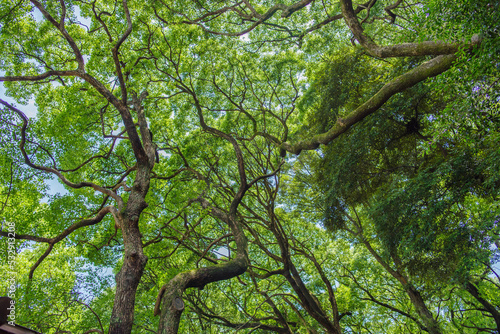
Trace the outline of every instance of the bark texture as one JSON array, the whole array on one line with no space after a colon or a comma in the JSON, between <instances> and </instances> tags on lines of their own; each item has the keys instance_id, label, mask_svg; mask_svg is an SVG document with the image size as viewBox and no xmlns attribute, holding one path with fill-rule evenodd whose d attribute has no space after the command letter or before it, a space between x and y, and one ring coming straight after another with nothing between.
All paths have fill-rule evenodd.
<instances>
[{"instance_id":1,"label":"bark texture","mask_svg":"<svg viewBox=\"0 0 500 334\"><path fill-rule=\"evenodd\" d=\"M147 257L143 254L141 235L139 229L139 218L141 213L147 206L144 199L149 187L149 167L143 166L138 172L126 209L121 213L119 213L119 221L122 231L124 246L124 261L119 273L115 276L116 284L116 291L109 332L114 334L125 333L131 333L134 316L135 297L138 285L140 281L147 262Z\"/></svg>"}]
</instances>

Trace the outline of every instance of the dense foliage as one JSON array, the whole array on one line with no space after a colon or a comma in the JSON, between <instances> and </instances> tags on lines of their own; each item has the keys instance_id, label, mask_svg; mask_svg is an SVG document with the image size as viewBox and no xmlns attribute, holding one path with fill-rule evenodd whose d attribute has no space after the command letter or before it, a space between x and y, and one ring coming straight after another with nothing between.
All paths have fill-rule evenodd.
<instances>
[{"instance_id":1,"label":"dense foliage","mask_svg":"<svg viewBox=\"0 0 500 334\"><path fill-rule=\"evenodd\" d=\"M353 4L351 0L329 1L204 1L0 0L0 80L4 86L0 98L0 203L2 271L1 294L9 295L10 279L15 276L16 323L47 333L425 333L500 333L500 149L500 61L500 4L494 1L376 0ZM15 262L7 255L15 237Z\"/></svg>"}]
</instances>

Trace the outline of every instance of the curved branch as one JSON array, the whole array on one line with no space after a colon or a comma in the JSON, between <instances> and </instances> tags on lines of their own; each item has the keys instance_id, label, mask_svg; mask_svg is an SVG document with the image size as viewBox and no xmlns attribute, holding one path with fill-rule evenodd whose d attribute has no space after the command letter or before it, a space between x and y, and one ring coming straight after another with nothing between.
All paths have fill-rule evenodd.
<instances>
[{"instance_id":1,"label":"curved branch","mask_svg":"<svg viewBox=\"0 0 500 334\"><path fill-rule=\"evenodd\" d=\"M198 264L202 258L204 258L207 253L211 248L222 240L231 236L232 236L232 233L228 233L212 241L205 249L201 255L199 260L197 262L197 266Z\"/></svg>"},{"instance_id":2,"label":"curved branch","mask_svg":"<svg viewBox=\"0 0 500 334\"><path fill-rule=\"evenodd\" d=\"M31 280L36 269L42 262L50 253L55 245L73 232L82 227L94 225L99 223L108 213L112 213L113 217L117 220L116 216L119 212L112 206L108 206L103 208L97 213L95 217L87 219L84 219L71 225L71 226L55 237L51 238L47 238L28 235L15 234L13 238L20 240L27 240L39 242L44 242L49 244L49 246L42 256L38 260L30 269L29 278ZM0 236L11 236L11 233L0 231Z\"/></svg>"},{"instance_id":3,"label":"curved branch","mask_svg":"<svg viewBox=\"0 0 500 334\"><path fill-rule=\"evenodd\" d=\"M343 118L339 118L334 126L327 132L313 136L312 138L300 141L294 144L287 142L281 144L279 147L293 154L299 154L303 150L313 150L318 148L320 144L327 144L345 132L352 126L375 112L390 98L396 94L405 90L428 78L435 76L449 69L457 57L454 55L446 55L444 56L439 56L422 64L416 68L392 80L386 84L373 96L366 102Z\"/></svg>"},{"instance_id":4,"label":"curved branch","mask_svg":"<svg viewBox=\"0 0 500 334\"><path fill-rule=\"evenodd\" d=\"M14 178L13 168L14 162L11 162L10 167L10 177L9 186L7 194L5 201L2 205L1 209L0 210L0 214L3 213L4 210L8 202L9 198L11 194L13 183L13 176Z\"/></svg>"},{"instance_id":5,"label":"curved branch","mask_svg":"<svg viewBox=\"0 0 500 334\"><path fill-rule=\"evenodd\" d=\"M295 12L305 7L313 2L313 0L302 0L288 6L281 4L277 4L268 9L264 14L260 14L247 0L242 1L245 5L253 14L246 14L236 7L242 3L240 2L233 6L227 6L215 11L207 13L196 19L192 20L183 15L187 20L180 22L186 24L197 25L207 32L216 35L230 36L233 37L241 36L253 30L259 25L264 23L272 17L273 17L276 12L281 11L281 17L286 18L290 17ZM216 17L228 11L233 11L244 20L249 21L253 21L253 24L249 27L241 31L232 33L214 31L209 29L202 24L203 19ZM167 24L170 24L168 22L159 16L155 8L154 10L158 19Z\"/></svg>"},{"instance_id":6,"label":"curved branch","mask_svg":"<svg viewBox=\"0 0 500 334\"><path fill-rule=\"evenodd\" d=\"M201 105L195 92L188 88L188 87L184 85L180 88L193 97L201 127L205 131L215 135L226 140L231 143L235 152L240 180L239 188L231 203L229 213L230 216L234 216L236 214L237 208L241 201L245 193L249 187L247 181L247 179L242 151L235 138L229 135L224 132L217 129L209 126L205 121Z\"/></svg>"},{"instance_id":7,"label":"curved branch","mask_svg":"<svg viewBox=\"0 0 500 334\"><path fill-rule=\"evenodd\" d=\"M83 79L95 88L100 94L118 110L123 121L126 130L135 156L138 161L142 163L147 163L148 158L141 141L138 133L136 127L135 123L125 102L120 101L118 98L99 81L90 75L86 73L78 73L78 76Z\"/></svg>"},{"instance_id":8,"label":"curved branch","mask_svg":"<svg viewBox=\"0 0 500 334\"><path fill-rule=\"evenodd\" d=\"M466 46L471 47L480 44L480 37L476 34L469 43L458 42L448 43L440 41L427 41L420 43L405 43L396 45L384 46L380 46L375 43L372 38L365 34L361 25L352 6L352 0L340 0L342 12L346 23L356 39L371 55L380 58L414 56L437 55L444 55L453 54L459 51L460 47Z\"/></svg>"},{"instance_id":9,"label":"curved branch","mask_svg":"<svg viewBox=\"0 0 500 334\"><path fill-rule=\"evenodd\" d=\"M134 121L125 103L123 103L116 97L99 81L90 75L79 70L73 70L71 71L48 71L40 75L32 76L14 76L0 77L0 82L5 81L13 82L18 81L40 81L52 76L70 76L79 77L87 82L92 86L109 102L118 110L123 121L133 150L135 155L138 160L143 162L147 161L147 157L138 134Z\"/></svg>"},{"instance_id":10,"label":"curved branch","mask_svg":"<svg viewBox=\"0 0 500 334\"><path fill-rule=\"evenodd\" d=\"M98 333L102 334L104 333L104 329L100 318L96 312L87 304L80 301L76 300L76 302L84 306L90 310L94 315L97 319L100 327L101 328L100 330L96 329L92 329L86 332L87 333L95 332Z\"/></svg>"},{"instance_id":11,"label":"curved branch","mask_svg":"<svg viewBox=\"0 0 500 334\"><path fill-rule=\"evenodd\" d=\"M300 33L299 39L301 39L307 34L313 31L317 30L330 23L334 21L342 19L344 17L343 14L336 14L338 15L330 16L321 22L315 24L306 30L301 34ZM354 11L355 14L357 14L364 10L369 6L372 1L373 0L367 0L369 1L363 4L359 4Z\"/></svg>"},{"instance_id":12,"label":"curved branch","mask_svg":"<svg viewBox=\"0 0 500 334\"><path fill-rule=\"evenodd\" d=\"M94 225L100 223L105 216L109 213L111 213L116 221L118 211L115 207L110 205L105 207L98 212L94 218L84 219L73 224L57 236L51 239L51 243L58 243L66 237L78 229L82 227Z\"/></svg>"},{"instance_id":13,"label":"curved branch","mask_svg":"<svg viewBox=\"0 0 500 334\"><path fill-rule=\"evenodd\" d=\"M169 180L173 178L178 175L184 171L190 171L190 169L185 167L183 168L181 168L176 171L171 175L169 176L160 176L153 172L152 177L153 178L160 180Z\"/></svg>"},{"instance_id":14,"label":"curved branch","mask_svg":"<svg viewBox=\"0 0 500 334\"><path fill-rule=\"evenodd\" d=\"M38 242L49 243L52 241L52 238L48 238L35 236L31 235L19 234L16 233L14 236L15 239L20 240L26 240ZM0 229L0 236L7 237L11 236L12 234L13 233L2 231Z\"/></svg>"},{"instance_id":15,"label":"curved branch","mask_svg":"<svg viewBox=\"0 0 500 334\"><path fill-rule=\"evenodd\" d=\"M486 310L488 312L491 314L494 320L497 327L497 330L500 330L500 313L495 307L495 306L481 296L480 292L474 283L468 282L465 285L465 290L469 292Z\"/></svg>"},{"instance_id":16,"label":"curved branch","mask_svg":"<svg viewBox=\"0 0 500 334\"><path fill-rule=\"evenodd\" d=\"M285 162L283 159L282 159L278 166L275 170L270 173L258 176L248 184L248 188L252 187L253 185L261 180L268 178L277 174L278 173Z\"/></svg>"},{"instance_id":17,"label":"curved branch","mask_svg":"<svg viewBox=\"0 0 500 334\"><path fill-rule=\"evenodd\" d=\"M196 288L203 289L205 285L222 280L226 280L243 274L247 269L249 264L247 240L239 222L231 212L227 213L211 205L206 199L199 197L196 201L200 203L203 209L208 210L210 216L223 221L227 223L230 228L236 244L236 256L226 263L209 267L200 268L184 272L177 275L161 288L156 303L154 313L157 316L160 312L160 303L162 303L160 325L159 332L165 334L176 333L179 325L180 317L184 309L182 299L182 295L187 288Z\"/></svg>"},{"instance_id":18,"label":"curved branch","mask_svg":"<svg viewBox=\"0 0 500 334\"><path fill-rule=\"evenodd\" d=\"M196 313L215 324L235 329L238 331L242 329L260 329L266 331L274 332L278 333L289 334L290 332L288 329L276 326L270 325L265 324L260 322L252 322L248 321L244 323L234 323L222 316L215 314L212 310L209 314L203 310L194 303L192 303L193 308L194 308Z\"/></svg>"}]
</instances>

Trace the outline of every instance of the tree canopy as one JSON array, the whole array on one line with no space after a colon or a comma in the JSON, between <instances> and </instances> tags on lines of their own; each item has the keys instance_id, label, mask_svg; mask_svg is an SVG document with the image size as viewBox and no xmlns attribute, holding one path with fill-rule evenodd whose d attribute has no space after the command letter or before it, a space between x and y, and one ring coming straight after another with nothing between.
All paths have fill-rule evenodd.
<instances>
[{"instance_id":1,"label":"tree canopy","mask_svg":"<svg viewBox=\"0 0 500 334\"><path fill-rule=\"evenodd\" d=\"M500 58L500 5L497 1L377 0L355 3L350 0L204 1L0 0L0 81L4 87L0 100L0 202L2 271L7 277L0 285L6 295L15 276L16 323L46 333L432 333L500 333L500 149ZM15 261L6 255L15 243Z\"/></svg>"}]
</instances>

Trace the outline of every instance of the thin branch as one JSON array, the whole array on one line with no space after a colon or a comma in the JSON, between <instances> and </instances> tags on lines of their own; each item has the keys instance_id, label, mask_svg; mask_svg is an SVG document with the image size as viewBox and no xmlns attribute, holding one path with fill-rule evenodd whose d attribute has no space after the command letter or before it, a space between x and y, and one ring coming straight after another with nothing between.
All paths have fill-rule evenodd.
<instances>
[{"instance_id":1,"label":"thin branch","mask_svg":"<svg viewBox=\"0 0 500 334\"><path fill-rule=\"evenodd\" d=\"M90 182L86 182L74 183L70 181L58 170L54 168L47 167L34 164L31 160L27 153L25 148L26 138L26 132L28 125L28 119L26 115L21 111L15 107L4 101L0 98L0 104L4 105L9 109L17 114L22 120L23 124L21 130L21 135L22 137L19 146L20 149L24 158L25 163L30 167L35 169L56 175L64 184L72 188L77 189L85 187L90 187L97 191L99 191L111 197L116 200L120 209L123 205L123 199L119 195L112 191Z\"/></svg>"},{"instance_id":2,"label":"thin branch","mask_svg":"<svg viewBox=\"0 0 500 334\"><path fill-rule=\"evenodd\" d=\"M72 49L74 54L75 54L78 65L78 71L83 72L85 67L83 57L78 47L73 39L65 29L64 22L66 11L64 0L60 0L62 8L62 14L59 22L56 21L48 12L39 1L35 0L30 0L41 12L46 19L55 27L59 30L68 43Z\"/></svg>"}]
</instances>

